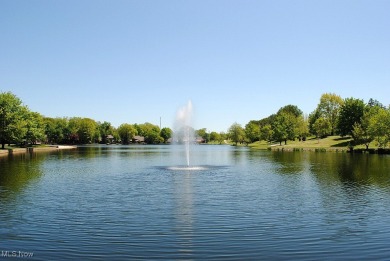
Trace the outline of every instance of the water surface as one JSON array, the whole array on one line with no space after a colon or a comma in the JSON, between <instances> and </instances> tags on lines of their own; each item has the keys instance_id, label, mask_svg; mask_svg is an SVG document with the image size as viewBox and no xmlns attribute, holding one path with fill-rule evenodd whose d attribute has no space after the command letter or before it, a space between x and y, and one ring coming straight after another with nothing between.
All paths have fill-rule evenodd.
<instances>
[{"instance_id":1,"label":"water surface","mask_svg":"<svg viewBox=\"0 0 390 261\"><path fill-rule=\"evenodd\" d=\"M34 252L33 260L94 260L173 259L190 260L199 259L240 260L312 260L387 259L390 255L389 239L390 235L390 157L383 155L352 155L344 153L284 152L257 151L227 146L193 146L190 165L202 168L186 170L178 168L187 162L181 146L88 146L73 150L51 153L23 154L0 158L0 251Z\"/></svg>"}]
</instances>

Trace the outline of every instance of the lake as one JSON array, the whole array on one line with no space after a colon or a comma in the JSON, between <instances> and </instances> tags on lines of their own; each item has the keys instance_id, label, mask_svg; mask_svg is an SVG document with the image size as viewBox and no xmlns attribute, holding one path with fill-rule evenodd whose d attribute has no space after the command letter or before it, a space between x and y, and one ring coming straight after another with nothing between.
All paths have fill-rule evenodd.
<instances>
[{"instance_id":1,"label":"lake","mask_svg":"<svg viewBox=\"0 0 390 261\"><path fill-rule=\"evenodd\" d=\"M202 167L195 170L184 170L176 167L186 163L184 149L180 146L135 146L106 145L81 147L77 149L46 153L22 154L0 158L0 250L3 257L24 257L29 260L138 260L142 259L219 260L333 260L389 259L390 255L390 155L373 155L340 153L255 151L244 147L197 145L192 146L191 165Z\"/></svg>"}]
</instances>

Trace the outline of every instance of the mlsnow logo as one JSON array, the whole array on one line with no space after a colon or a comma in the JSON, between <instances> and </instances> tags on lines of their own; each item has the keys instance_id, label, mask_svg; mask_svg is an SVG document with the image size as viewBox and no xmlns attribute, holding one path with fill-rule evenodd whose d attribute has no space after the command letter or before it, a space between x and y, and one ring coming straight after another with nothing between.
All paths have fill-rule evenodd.
<instances>
[{"instance_id":1,"label":"mlsnow logo","mask_svg":"<svg viewBox=\"0 0 390 261\"><path fill-rule=\"evenodd\" d=\"M15 251L10 251L2 250L1 253L1 257L6 258L32 258L34 254L33 252Z\"/></svg>"}]
</instances>

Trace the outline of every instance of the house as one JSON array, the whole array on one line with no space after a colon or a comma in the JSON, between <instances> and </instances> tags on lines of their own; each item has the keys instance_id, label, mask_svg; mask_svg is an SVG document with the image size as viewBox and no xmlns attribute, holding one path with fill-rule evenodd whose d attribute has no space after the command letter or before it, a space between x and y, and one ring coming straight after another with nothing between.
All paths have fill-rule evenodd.
<instances>
[{"instance_id":1,"label":"house","mask_svg":"<svg viewBox=\"0 0 390 261\"><path fill-rule=\"evenodd\" d=\"M143 144L145 143L145 137L141 136L134 136L132 139L132 143L136 143Z\"/></svg>"},{"instance_id":2,"label":"house","mask_svg":"<svg viewBox=\"0 0 390 261\"><path fill-rule=\"evenodd\" d=\"M198 136L195 141L197 141L195 142L199 144L200 143L205 143L206 140L199 136Z\"/></svg>"},{"instance_id":3,"label":"house","mask_svg":"<svg viewBox=\"0 0 390 261\"><path fill-rule=\"evenodd\" d=\"M107 135L106 138L107 143L112 144L114 141L114 136L112 135Z\"/></svg>"}]
</instances>

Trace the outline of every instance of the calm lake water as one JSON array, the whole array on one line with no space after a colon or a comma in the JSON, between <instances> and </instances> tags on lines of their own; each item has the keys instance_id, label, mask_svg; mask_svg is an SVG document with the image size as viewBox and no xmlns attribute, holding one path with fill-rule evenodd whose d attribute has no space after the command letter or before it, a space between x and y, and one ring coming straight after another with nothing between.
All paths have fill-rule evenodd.
<instances>
[{"instance_id":1,"label":"calm lake water","mask_svg":"<svg viewBox=\"0 0 390 261\"><path fill-rule=\"evenodd\" d=\"M385 155L352 155L344 153L286 152L255 151L227 146L198 146L194 146L191 158L192 165L203 167L199 170L177 170L170 167L181 166L186 162L182 146L106 146L84 147L73 150L48 153L26 154L0 158L0 251L4 254L34 253L30 260L134 260L145 259L216 260L345 260L390 259L390 157Z\"/></svg>"}]
</instances>

